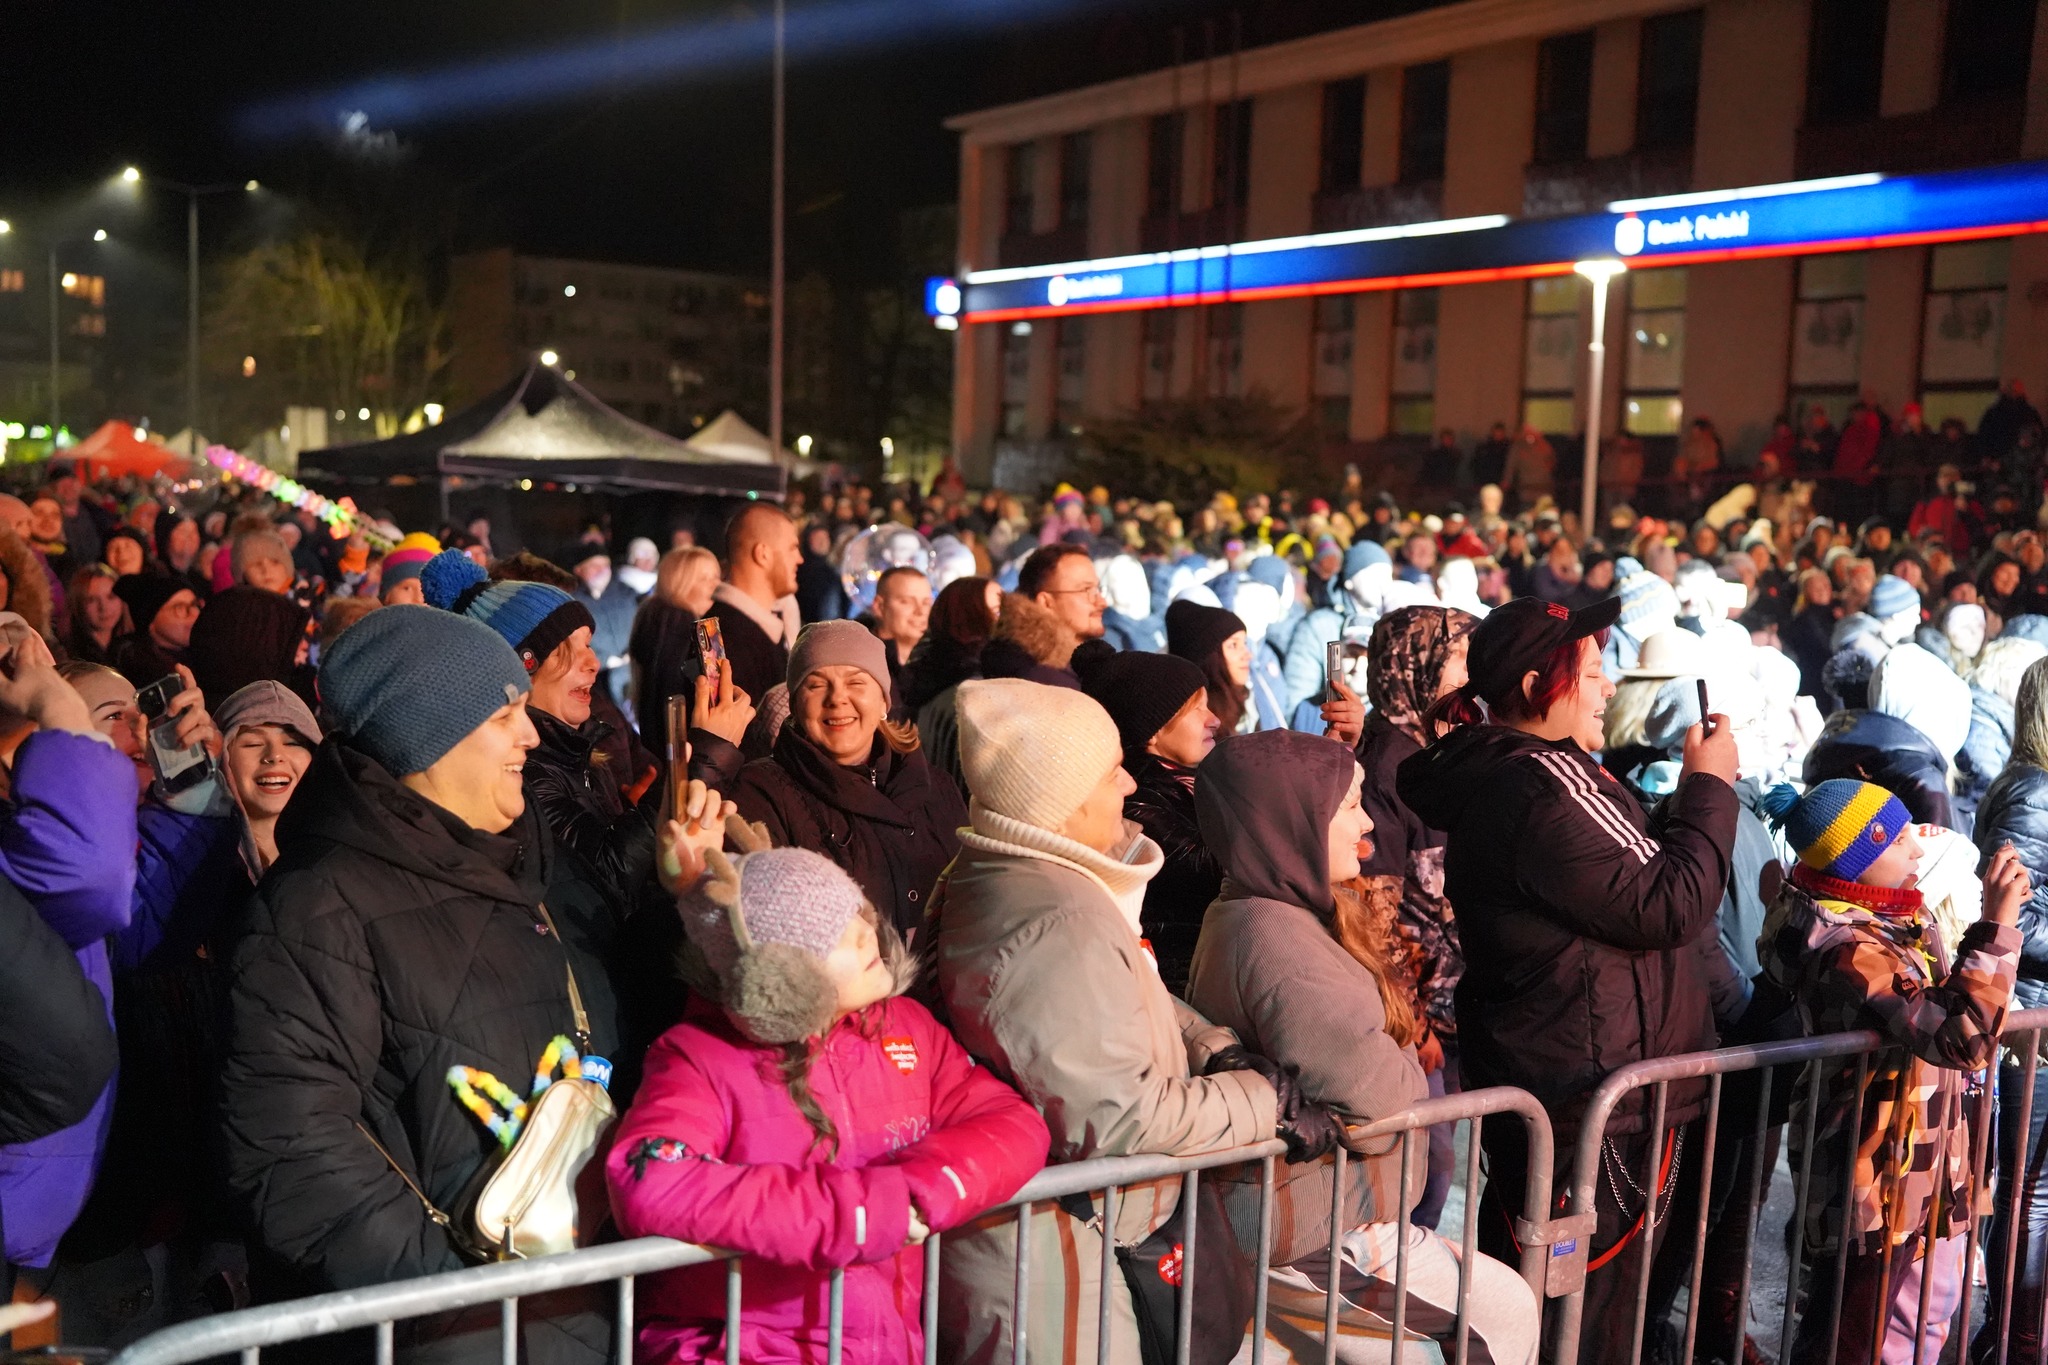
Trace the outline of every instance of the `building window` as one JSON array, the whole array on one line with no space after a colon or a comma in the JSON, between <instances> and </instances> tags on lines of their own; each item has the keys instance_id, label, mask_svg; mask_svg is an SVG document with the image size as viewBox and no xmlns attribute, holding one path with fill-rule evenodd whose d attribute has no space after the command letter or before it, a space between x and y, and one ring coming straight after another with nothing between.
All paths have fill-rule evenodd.
<instances>
[{"instance_id":1,"label":"building window","mask_svg":"<svg viewBox=\"0 0 2048 1365\"><path fill-rule=\"evenodd\" d=\"M1973 430L1983 411L1998 397L2010 238L1935 247L1930 251L1921 364L1922 398L1925 419L1930 428L1953 416Z\"/></svg>"},{"instance_id":2,"label":"building window","mask_svg":"<svg viewBox=\"0 0 2048 1365\"><path fill-rule=\"evenodd\" d=\"M1171 309L1154 309L1144 312L1141 339L1142 365L1142 397L1148 401L1163 401L1170 396L1173 362L1174 336L1179 310Z\"/></svg>"},{"instance_id":3,"label":"building window","mask_svg":"<svg viewBox=\"0 0 2048 1365\"><path fill-rule=\"evenodd\" d=\"M1403 75L1399 162L1400 183L1410 185L1442 180L1444 172L1449 98L1450 70L1448 60L1405 68Z\"/></svg>"},{"instance_id":4,"label":"building window","mask_svg":"<svg viewBox=\"0 0 2048 1365\"><path fill-rule=\"evenodd\" d=\"M1394 299L1388 430L1391 434L1427 436L1435 432L1435 394L1437 370L1438 291L1434 288L1400 291Z\"/></svg>"},{"instance_id":5,"label":"building window","mask_svg":"<svg viewBox=\"0 0 2048 1365\"><path fill-rule=\"evenodd\" d=\"M1629 312L1625 356L1624 426L1635 435L1674 435L1679 431L1683 412L1680 392L1683 382L1687 272L1683 267L1628 272Z\"/></svg>"},{"instance_id":6,"label":"building window","mask_svg":"<svg viewBox=\"0 0 2048 1365\"><path fill-rule=\"evenodd\" d=\"M1092 154L1092 134L1084 131L1064 136L1061 141L1060 184L1061 225L1070 228L1085 228L1088 221Z\"/></svg>"},{"instance_id":7,"label":"building window","mask_svg":"<svg viewBox=\"0 0 2048 1365\"><path fill-rule=\"evenodd\" d=\"M1207 393L1215 397L1237 397L1243 392L1243 304L1222 304L1203 309L1206 339Z\"/></svg>"},{"instance_id":8,"label":"building window","mask_svg":"<svg viewBox=\"0 0 2048 1365\"><path fill-rule=\"evenodd\" d=\"M1522 422L1546 434L1572 433L1576 428L1575 387L1581 344L1580 321L1581 279L1576 275L1534 279L1529 282L1525 323Z\"/></svg>"},{"instance_id":9,"label":"building window","mask_svg":"<svg viewBox=\"0 0 2048 1365\"><path fill-rule=\"evenodd\" d=\"M1177 212L1180 204L1181 166L1184 141L1184 113L1176 112L1154 116L1148 126L1147 215L1159 219Z\"/></svg>"},{"instance_id":10,"label":"building window","mask_svg":"<svg viewBox=\"0 0 2048 1365\"><path fill-rule=\"evenodd\" d=\"M1885 0L1813 0L1809 46L1806 122L1817 125L1852 123L1874 118L1879 113L1888 4Z\"/></svg>"},{"instance_id":11,"label":"building window","mask_svg":"<svg viewBox=\"0 0 2048 1365\"><path fill-rule=\"evenodd\" d=\"M1839 428L1858 394L1863 326L1866 258L1863 253L1834 253L1800 259L1791 355L1790 406L1797 423L1812 406L1819 405L1827 412L1831 424Z\"/></svg>"},{"instance_id":12,"label":"building window","mask_svg":"<svg viewBox=\"0 0 2048 1365\"><path fill-rule=\"evenodd\" d=\"M1637 146L1644 149L1691 148L1695 134L1703 21L1702 9L1649 17L1642 23L1637 118Z\"/></svg>"},{"instance_id":13,"label":"building window","mask_svg":"<svg viewBox=\"0 0 2048 1365\"><path fill-rule=\"evenodd\" d=\"M2034 0L1956 0L1947 7L1943 68L1943 101L1965 103L1980 99L2022 94L2027 88L2037 10Z\"/></svg>"},{"instance_id":14,"label":"building window","mask_svg":"<svg viewBox=\"0 0 2048 1365\"><path fill-rule=\"evenodd\" d=\"M1012 236L1025 236L1032 234L1034 215L1034 184L1036 172L1036 145L1031 143L1021 143L1009 147L1006 158L1005 213L1005 234Z\"/></svg>"},{"instance_id":15,"label":"building window","mask_svg":"<svg viewBox=\"0 0 2048 1365\"><path fill-rule=\"evenodd\" d=\"M1030 353L1032 324L1020 321L1012 324L1003 335L1002 354L1001 433L1007 438L1023 438L1029 435L1029 414L1031 383Z\"/></svg>"},{"instance_id":16,"label":"building window","mask_svg":"<svg viewBox=\"0 0 2048 1365\"><path fill-rule=\"evenodd\" d=\"M1543 41L1539 50L1537 100L1534 136L1534 159L1538 164L1553 165L1583 161L1587 154L1594 43L1594 32L1587 30L1553 36Z\"/></svg>"},{"instance_id":17,"label":"building window","mask_svg":"<svg viewBox=\"0 0 2048 1365\"><path fill-rule=\"evenodd\" d=\"M1319 188L1325 194L1340 193L1356 189L1361 185L1366 81L1362 76L1326 84L1323 88Z\"/></svg>"},{"instance_id":18,"label":"building window","mask_svg":"<svg viewBox=\"0 0 2048 1365\"><path fill-rule=\"evenodd\" d=\"M1348 439L1354 382L1353 369L1355 314L1355 297L1348 295L1319 296L1315 302L1313 342L1312 394L1320 431L1327 440Z\"/></svg>"},{"instance_id":19,"label":"building window","mask_svg":"<svg viewBox=\"0 0 2048 1365\"><path fill-rule=\"evenodd\" d=\"M23 292L25 288L24 271L17 269L0 269L0 293L16 293Z\"/></svg>"},{"instance_id":20,"label":"building window","mask_svg":"<svg viewBox=\"0 0 2048 1365\"><path fill-rule=\"evenodd\" d=\"M105 279L101 276L64 272L60 279L61 290L66 296L84 300L93 308L103 307L105 299Z\"/></svg>"},{"instance_id":21,"label":"building window","mask_svg":"<svg viewBox=\"0 0 2048 1365\"><path fill-rule=\"evenodd\" d=\"M1083 317L1061 318L1057 323L1055 419L1061 431L1077 434L1081 427L1086 396L1086 345L1087 319Z\"/></svg>"},{"instance_id":22,"label":"building window","mask_svg":"<svg viewBox=\"0 0 2048 1365\"><path fill-rule=\"evenodd\" d=\"M1210 204L1241 207L1248 201L1253 106L1251 100L1243 99L1215 107L1212 115Z\"/></svg>"}]
</instances>

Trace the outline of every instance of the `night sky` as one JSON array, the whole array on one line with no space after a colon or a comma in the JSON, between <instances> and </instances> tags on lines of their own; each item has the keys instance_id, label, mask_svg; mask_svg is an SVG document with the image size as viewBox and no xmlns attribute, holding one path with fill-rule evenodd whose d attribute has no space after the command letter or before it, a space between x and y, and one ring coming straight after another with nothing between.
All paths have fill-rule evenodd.
<instances>
[{"instance_id":1,"label":"night sky","mask_svg":"<svg viewBox=\"0 0 2048 1365\"><path fill-rule=\"evenodd\" d=\"M52 199L73 204L130 161L157 175L191 182L262 180L290 197L349 201L367 180L388 179L403 204L436 202L449 246L511 243L532 252L757 272L765 269L769 85L760 41L769 7L708 0L361 0L353 4L240 0L9 0L0 140L0 217ZM1200 51L1202 19L1215 18L1222 43L1237 10L1249 44L1421 7L1429 0L1274 0L1239 6L1202 0L792 0L792 26L815 35L791 67L791 205L795 243L884 232L900 209L952 201L958 154L945 115L1162 63L1179 24L1190 52ZM371 131L396 134L405 150L403 169L335 172L330 100L305 98L394 76L447 98L463 65L515 55L574 58L610 41L636 62L689 68L625 83L603 75L487 111L414 117L372 105ZM127 207L113 230L171 277L182 264L182 201L159 193ZM229 197L209 208L207 247L260 231L279 212ZM322 122L261 114L296 102L322 111ZM545 81L551 62L540 61L522 75ZM495 95L520 81L483 82Z\"/></svg>"}]
</instances>

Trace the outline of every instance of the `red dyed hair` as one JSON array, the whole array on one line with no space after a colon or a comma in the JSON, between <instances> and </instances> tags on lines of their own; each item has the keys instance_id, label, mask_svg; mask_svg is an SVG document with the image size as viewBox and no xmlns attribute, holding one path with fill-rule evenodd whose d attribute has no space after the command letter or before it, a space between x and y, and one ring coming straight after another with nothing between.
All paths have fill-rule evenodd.
<instances>
[{"instance_id":1,"label":"red dyed hair","mask_svg":"<svg viewBox=\"0 0 2048 1365\"><path fill-rule=\"evenodd\" d=\"M1605 629L1592 636L1566 642L1553 649L1535 669L1535 679L1525 693L1519 677L1499 695L1483 697L1494 721L1538 721L1577 685L1582 650L1589 638L1596 652L1604 649L1608 633ZM1478 706L1479 695L1470 683L1439 698L1423 717L1424 734L1435 735L1448 728L1481 722L1487 717Z\"/></svg>"}]
</instances>

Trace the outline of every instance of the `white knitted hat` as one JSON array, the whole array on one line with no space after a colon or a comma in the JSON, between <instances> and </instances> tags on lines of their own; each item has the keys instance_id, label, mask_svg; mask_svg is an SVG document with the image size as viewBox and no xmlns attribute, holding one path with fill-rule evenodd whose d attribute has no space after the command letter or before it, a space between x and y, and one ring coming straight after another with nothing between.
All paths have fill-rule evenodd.
<instances>
[{"instance_id":1,"label":"white knitted hat","mask_svg":"<svg viewBox=\"0 0 2048 1365\"><path fill-rule=\"evenodd\" d=\"M1078 690L1015 679L990 679L961 682L956 697L961 764L971 797L983 808L1044 830L1058 831L1123 756L1116 726L1102 706Z\"/></svg>"}]
</instances>

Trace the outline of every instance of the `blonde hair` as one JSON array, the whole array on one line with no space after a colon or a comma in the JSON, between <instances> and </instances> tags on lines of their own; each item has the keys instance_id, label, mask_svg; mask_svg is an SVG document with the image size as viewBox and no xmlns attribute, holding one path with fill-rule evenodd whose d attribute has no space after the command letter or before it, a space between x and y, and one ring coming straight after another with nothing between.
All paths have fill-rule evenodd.
<instances>
[{"instance_id":1,"label":"blonde hair","mask_svg":"<svg viewBox=\"0 0 2048 1365\"><path fill-rule=\"evenodd\" d=\"M2013 637L1988 641L1965 676L1974 685L2016 706L2019 687L2035 663L2048 656L2048 649L2033 641Z\"/></svg>"},{"instance_id":2,"label":"blonde hair","mask_svg":"<svg viewBox=\"0 0 2048 1365\"><path fill-rule=\"evenodd\" d=\"M1380 879L1364 877L1331 887L1335 911L1331 927L1332 937L1374 977L1383 1009L1385 1033L1400 1047L1414 1046L1421 1040L1424 1030L1408 991L1413 978L1406 944L1397 927L1398 892L1390 896L1371 896L1363 888Z\"/></svg>"},{"instance_id":3,"label":"blonde hair","mask_svg":"<svg viewBox=\"0 0 2048 1365\"><path fill-rule=\"evenodd\" d=\"M1608 704L1604 720L1604 739L1606 747L1611 750L1643 745L1647 742L1645 731L1650 714L1665 679L1628 679L1620 682Z\"/></svg>"},{"instance_id":4,"label":"blonde hair","mask_svg":"<svg viewBox=\"0 0 2048 1365\"><path fill-rule=\"evenodd\" d=\"M714 576L718 571L717 557L708 549L698 545L669 550L661 559L657 567L655 593L663 601L682 608L684 590L694 580L700 561L707 561Z\"/></svg>"},{"instance_id":5,"label":"blonde hair","mask_svg":"<svg viewBox=\"0 0 2048 1365\"><path fill-rule=\"evenodd\" d=\"M2019 682L2014 703L2015 725L2010 761L2048 769L2048 658L2041 658L2027 667Z\"/></svg>"}]
</instances>

